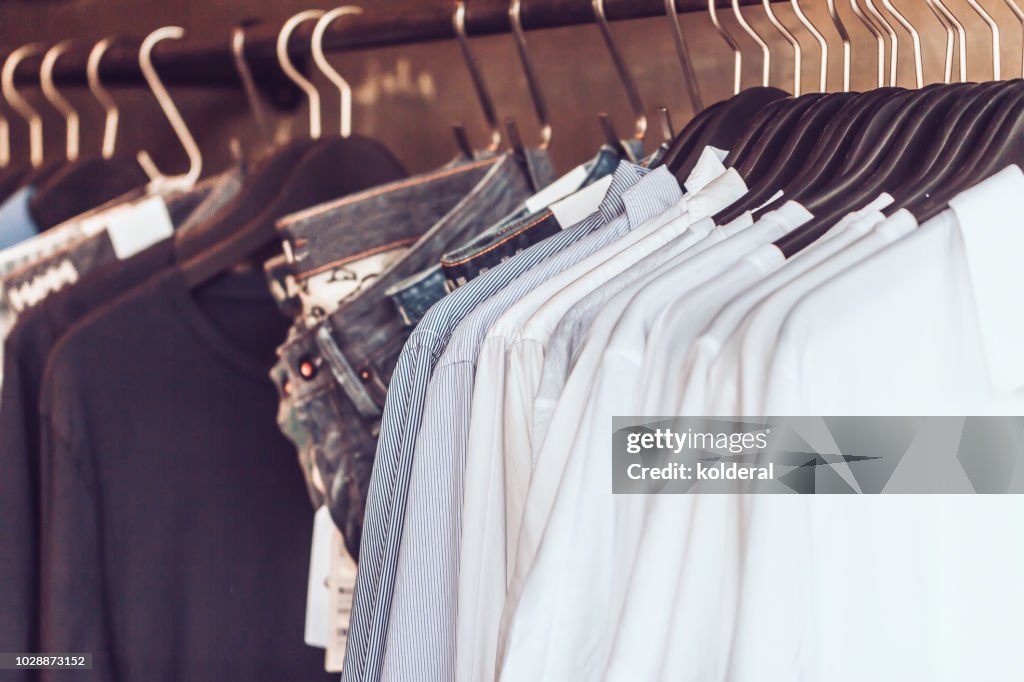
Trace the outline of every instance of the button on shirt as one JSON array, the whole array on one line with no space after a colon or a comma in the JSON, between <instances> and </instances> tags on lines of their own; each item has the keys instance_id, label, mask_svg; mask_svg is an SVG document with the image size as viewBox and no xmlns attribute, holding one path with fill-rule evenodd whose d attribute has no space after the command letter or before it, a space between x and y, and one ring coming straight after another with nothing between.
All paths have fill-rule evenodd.
<instances>
[{"instance_id":1,"label":"button on shirt","mask_svg":"<svg viewBox=\"0 0 1024 682\"><path fill-rule=\"evenodd\" d=\"M459 288L433 306L419 323L403 348L390 384L381 422L381 429L367 500L358 572L342 678L343 682L375 681L379 679L389 616L416 436L422 422L424 402L431 373L457 325L482 302L495 294L532 267L591 233L612 217L602 214L601 219L587 220L534 245ZM621 162L612 179L610 194L617 195L636 182L647 170Z\"/></svg>"},{"instance_id":2,"label":"button on shirt","mask_svg":"<svg viewBox=\"0 0 1024 682\"><path fill-rule=\"evenodd\" d=\"M625 580L633 553L630 548L636 534L629 532L637 524L632 496L614 496L607 490L609 430L613 414L633 414L639 398L638 381L648 332L661 311L678 295L728 268L746 253L787 233L794 226L807 219L806 210L792 201L751 227L693 257L683 266L666 271L637 294L617 323L607 346L602 351L596 382L576 435L539 551L516 604L510 604L506 647L501 660L504 679L599 678L604 669L625 591L615 588ZM549 435L564 427L553 420Z\"/></svg>"}]
</instances>

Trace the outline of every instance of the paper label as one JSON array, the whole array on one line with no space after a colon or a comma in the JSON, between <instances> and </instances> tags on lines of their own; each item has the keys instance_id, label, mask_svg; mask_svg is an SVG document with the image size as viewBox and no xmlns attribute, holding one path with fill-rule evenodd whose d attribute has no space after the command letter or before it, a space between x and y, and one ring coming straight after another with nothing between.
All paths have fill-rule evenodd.
<instances>
[{"instance_id":1,"label":"paper label","mask_svg":"<svg viewBox=\"0 0 1024 682\"><path fill-rule=\"evenodd\" d=\"M566 198L551 205L550 209L563 229L570 227L592 214L601 204L612 182L612 176L608 175L602 178Z\"/></svg>"},{"instance_id":2,"label":"paper label","mask_svg":"<svg viewBox=\"0 0 1024 682\"><path fill-rule=\"evenodd\" d=\"M314 515L314 519L308 584L304 640L307 645L326 649L329 638L330 620L330 594L329 583L333 545L333 536L337 532L326 506L321 506Z\"/></svg>"},{"instance_id":3,"label":"paper label","mask_svg":"<svg viewBox=\"0 0 1024 682\"><path fill-rule=\"evenodd\" d=\"M325 671L330 672L341 672L344 659L352 607L356 578L356 563L348 552L341 533L335 529L331 554L330 585L330 635L325 654Z\"/></svg>"},{"instance_id":4,"label":"paper label","mask_svg":"<svg viewBox=\"0 0 1024 682\"><path fill-rule=\"evenodd\" d=\"M535 213L540 211L578 190L586 179L589 171L584 165L580 165L561 177L526 200L524 205L529 213Z\"/></svg>"},{"instance_id":5,"label":"paper label","mask_svg":"<svg viewBox=\"0 0 1024 682\"><path fill-rule=\"evenodd\" d=\"M127 259L152 245L173 235L174 227L164 200L158 196L151 196L122 209L109 212L104 218L105 227L115 253L120 260Z\"/></svg>"}]
</instances>

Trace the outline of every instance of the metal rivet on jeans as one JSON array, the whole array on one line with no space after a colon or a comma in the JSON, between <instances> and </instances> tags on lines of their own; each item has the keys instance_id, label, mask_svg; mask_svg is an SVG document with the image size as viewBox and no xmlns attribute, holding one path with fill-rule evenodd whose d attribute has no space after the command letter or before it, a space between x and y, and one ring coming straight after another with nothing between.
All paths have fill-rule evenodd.
<instances>
[{"instance_id":1,"label":"metal rivet on jeans","mask_svg":"<svg viewBox=\"0 0 1024 682\"><path fill-rule=\"evenodd\" d=\"M312 359L307 357L300 360L299 365L299 372L302 377L309 380L315 377L316 373L316 366Z\"/></svg>"}]
</instances>

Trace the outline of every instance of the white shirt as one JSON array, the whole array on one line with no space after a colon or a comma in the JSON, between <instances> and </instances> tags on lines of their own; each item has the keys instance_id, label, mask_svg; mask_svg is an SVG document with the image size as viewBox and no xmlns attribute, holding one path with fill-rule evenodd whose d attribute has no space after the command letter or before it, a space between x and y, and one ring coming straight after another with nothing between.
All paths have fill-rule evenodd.
<instances>
[{"instance_id":1,"label":"white shirt","mask_svg":"<svg viewBox=\"0 0 1024 682\"><path fill-rule=\"evenodd\" d=\"M608 487L611 415L632 413L638 397L638 379L648 330L664 306L678 295L726 269L749 251L784 234L807 218L806 210L791 201L751 227L689 259L683 267L667 268L633 298L601 353L597 379L581 420L553 506L539 551L516 603L511 592L502 629L507 634L501 659L503 679L598 679L604 670L625 592L615 588L627 579L635 535L617 532L627 526L638 501L632 496L613 496ZM555 433L573 426L553 420L534 478L538 479L549 455L546 444ZM520 553L526 536L525 521ZM578 362L574 374L582 369Z\"/></svg>"},{"instance_id":2,"label":"white shirt","mask_svg":"<svg viewBox=\"0 0 1024 682\"><path fill-rule=\"evenodd\" d=\"M612 325L632 296L632 287L646 283L668 261L695 255L733 234L753 224L748 211L725 227L716 227L711 217L690 224L684 233L603 284L577 302L563 316L547 341L540 381L534 398L533 433L534 461L538 457L557 403L569 380L569 373L585 340L590 334L591 324L600 312ZM746 192L746 185L734 169L729 169L692 198L692 201L711 192L719 193ZM606 325L606 330L609 335L612 328Z\"/></svg>"},{"instance_id":3,"label":"white shirt","mask_svg":"<svg viewBox=\"0 0 1024 682\"><path fill-rule=\"evenodd\" d=\"M1017 539L1024 501L1019 495L796 496L783 505L776 496L750 496L751 544L746 551L730 679L926 680L997 680L1024 666L1024 650L1019 646L1024 599L1024 546ZM1018 261L1024 241L1018 222L1024 208L1024 174L1012 166L951 200L949 210L892 244L837 275L803 298L787 317L777 341L766 406L773 414L898 415L1024 415L1024 368L1019 350L1024 340L1024 324L1015 312L1024 277ZM909 434L906 452L885 490L901 491L902 467L909 459L949 471L964 468L954 448ZM960 428L956 420L944 423L943 443L959 444Z\"/></svg>"},{"instance_id":4,"label":"white shirt","mask_svg":"<svg viewBox=\"0 0 1024 682\"><path fill-rule=\"evenodd\" d=\"M668 382L681 382L667 387L667 391L679 390L675 395L663 393L661 397L665 414L696 415L710 416L736 414L732 409L722 412L706 403L709 391L719 391L718 382L709 379L709 369L721 350L729 341L734 331L751 309L769 295L823 261L867 231L873 221L862 221L868 213L881 219L880 211L894 201L890 195L884 194L864 208L846 215L822 237L788 260L776 271L734 298L719 311L688 350L682 371L663 378ZM644 414L657 414L651 408L645 408Z\"/></svg>"},{"instance_id":5,"label":"white shirt","mask_svg":"<svg viewBox=\"0 0 1024 682\"><path fill-rule=\"evenodd\" d=\"M908 212L899 212L888 219L878 210L866 210L842 231L816 248L809 267L767 296L747 312L708 370L705 410L718 414L760 415L764 408L764 391L777 337L786 315L799 300L848 267L864 259L917 227L917 223ZM884 222L885 227L877 229Z\"/></svg>"},{"instance_id":6,"label":"white shirt","mask_svg":"<svg viewBox=\"0 0 1024 682\"><path fill-rule=\"evenodd\" d=\"M492 325L480 346L473 392L466 451L457 609L457 664L460 678L488 677L494 667L498 626L506 590L504 471L501 455L503 445L501 412L504 396L504 356L507 345L520 323L536 308L519 306L520 298ZM628 234L632 228L678 203L681 191L676 180L668 173L654 171L622 195L627 211L609 224L579 241L572 249L573 260L544 281L563 280L561 274L603 247ZM533 299L532 288L523 297Z\"/></svg>"},{"instance_id":7,"label":"white shirt","mask_svg":"<svg viewBox=\"0 0 1024 682\"><path fill-rule=\"evenodd\" d=\"M725 182L712 183L693 195L688 195L676 206L653 219L579 264L581 275L568 284L553 281L535 293L537 301L544 296L549 297L517 331L506 353L506 373L504 415L504 447L506 498L507 555L511 575L517 546L519 527L533 463L532 416L544 361L545 347L557 323L572 306L587 294L647 256L677 238L690 243L695 242L703 233L687 234L691 221L700 220L724 208L743 195L745 187L734 180L736 174L724 174ZM566 280L577 273L566 271ZM532 305L533 301L525 299L520 304Z\"/></svg>"}]
</instances>

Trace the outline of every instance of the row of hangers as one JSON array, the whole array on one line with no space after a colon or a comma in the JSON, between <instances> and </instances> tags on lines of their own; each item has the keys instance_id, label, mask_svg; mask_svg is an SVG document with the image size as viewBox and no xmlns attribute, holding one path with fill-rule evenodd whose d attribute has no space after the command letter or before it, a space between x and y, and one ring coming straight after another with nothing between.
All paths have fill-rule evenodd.
<instances>
[{"instance_id":1,"label":"row of hangers","mask_svg":"<svg viewBox=\"0 0 1024 682\"><path fill-rule=\"evenodd\" d=\"M732 149L726 165L735 166L750 186L749 202L788 178L793 186L794 166L805 152L822 164L805 167L819 171L821 178L835 171L835 152L860 129L859 144L885 148L873 140L895 140L897 125L886 134L881 113L907 115L882 98L894 95L900 38L873 0L850 0L852 9L878 43L878 90L861 96L856 113L842 108L849 89L850 40L832 0L828 11L843 42L843 93L799 97L802 53L799 41L780 23L768 1L762 3L770 21L794 50L794 95L767 86L771 55L766 41L753 30L735 0L731 3L737 22L762 50L762 86L740 91L743 54L720 20L713 0L707 5L712 22L734 54L734 97L701 110L673 0L665 1L687 88L700 113L675 135L666 111L662 107L663 135L670 148L662 161L679 177L685 177L705 145ZM351 146L351 87L324 57L323 36L330 25L344 16L362 13L361 7L345 6L328 11L306 10L287 19L277 38L277 57L284 72L303 91L309 103L309 137L272 148L248 176L238 199L210 230L198 230L199 237L179 240L178 251L188 283L196 287L276 240L275 222L283 215L337 198L344 192L332 179ZM139 152L135 160L151 182L190 185L202 172L202 153L152 64L151 52L160 41L184 37L181 27L164 27L148 35L140 48L139 63L149 87L189 156L189 170L181 176L163 176L146 152ZM340 136L323 136L320 92L291 61L287 48L293 31L303 23L316 20L309 47L315 64L341 94ZM503 137L484 78L470 48L465 26L465 2L456 2L452 25L490 132L485 151L498 151ZM643 138L647 130L647 113L627 64L615 44L601 0L591 0L594 16L634 114L634 138ZM20 61L43 48L34 45L17 49L4 61L2 90L9 103L29 122L32 167L42 166L41 118L14 87L13 73ZM545 100L528 55L518 0L509 6L510 22L540 127L540 145L546 147L553 137ZM961 82L966 78L966 32L959 20L941 0L925 0L946 30L945 83L951 82L953 53L959 42ZM66 117L69 159L78 154L78 117L53 86L52 69L61 53L63 43L45 52L41 80L46 97ZM99 63L105 48L103 40L93 48L89 62L89 87L107 111L103 150L106 160L112 160L118 112L99 82ZM797 0L790 0L796 15L820 48L819 92L827 88L828 43L803 12ZM881 4L912 37L918 91L924 94L919 33L887 0ZM994 78L1000 77L998 25L976 0L967 0L992 31ZM249 94L252 80L244 60L244 30L238 27L232 34L232 49ZM622 147L607 114L598 116L608 142ZM393 159L384 147L363 138L361 143L383 159ZM940 106L916 110L922 121L936 122ZM513 121L505 121L513 149L522 144ZM474 154L461 127L456 126L456 138L467 155ZM885 37L889 36L889 87L884 87ZM837 118L846 122L845 136L836 130ZM734 205L718 216L724 219L741 208ZM979 107L983 104L974 96L964 99ZM853 177L848 163L840 177ZM954 90L947 90L942 99L947 105ZM858 149L857 159L867 158L867 149ZM857 125L872 127L873 138ZM1013 0L1006 0L1023 21Z\"/></svg>"}]
</instances>

